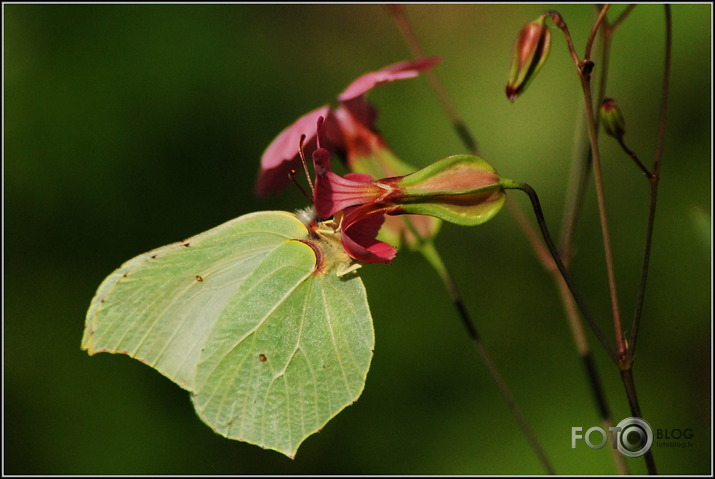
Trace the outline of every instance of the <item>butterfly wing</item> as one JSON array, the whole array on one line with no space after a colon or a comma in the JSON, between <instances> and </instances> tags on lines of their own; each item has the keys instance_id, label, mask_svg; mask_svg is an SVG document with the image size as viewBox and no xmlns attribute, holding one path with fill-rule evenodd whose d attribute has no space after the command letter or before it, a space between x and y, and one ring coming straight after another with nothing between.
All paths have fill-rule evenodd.
<instances>
[{"instance_id":1,"label":"butterfly wing","mask_svg":"<svg viewBox=\"0 0 715 479\"><path fill-rule=\"evenodd\" d=\"M198 415L215 431L227 437L246 441L293 456L301 442L361 395L372 354L374 335L364 288L359 278L342 279L329 272L317 271L315 249L300 241L308 238L307 228L292 214L284 212L264 212L245 215L192 238L147 252L126 262L100 285L87 314L82 346L91 354L102 352L124 353L149 365L191 392Z\"/></svg>"}]
</instances>

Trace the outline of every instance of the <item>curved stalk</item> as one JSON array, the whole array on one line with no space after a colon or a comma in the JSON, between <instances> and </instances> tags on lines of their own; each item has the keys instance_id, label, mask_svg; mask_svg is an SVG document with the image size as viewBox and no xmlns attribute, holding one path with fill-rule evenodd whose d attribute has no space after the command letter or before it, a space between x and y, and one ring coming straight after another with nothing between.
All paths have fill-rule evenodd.
<instances>
[{"instance_id":1,"label":"curved stalk","mask_svg":"<svg viewBox=\"0 0 715 479\"><path fill-rule=\"evenodd\" d=\"M507 189L517 189L522 191L527 194L532 204L537 221L545 241L562 277L569 289L573 298L586 321L589 325L603 346L615 362L618 362L620 356L609 342L600 329L587 308L567 269L563 263L546 224L545 220L538 196L534 189L529 185L525 183L519 183L502 179L502 186Z\"/></svg>"}]
</instances>

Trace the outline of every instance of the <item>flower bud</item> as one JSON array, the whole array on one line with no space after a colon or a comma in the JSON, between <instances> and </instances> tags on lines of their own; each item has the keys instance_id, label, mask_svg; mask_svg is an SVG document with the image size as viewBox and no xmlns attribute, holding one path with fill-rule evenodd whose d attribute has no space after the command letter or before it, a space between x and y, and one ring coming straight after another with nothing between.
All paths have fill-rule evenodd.
<instances>
[{"instance_id":1,"label":"flower bud","mask_svg":"<svg viewBox=\"0 0 715 479\"><path fill-rule=\"evenodd\" d=\"M521 30L514 44L512 64L506 89L507 98L512 102L523 92L541 68L548 56L551 43L551 33L546 24L546 14L526 24Z\"/></svg>"},{"instance_id":2,"label":"flower bud","mask_svg":"<svg viewBox=\"0 0 715 479\"><path fill-rule=\"evenodd\" d=\"M495 215L503 206L505 198L501 179L493 167L480 157L469 155L455 155L438 161L412 174L397 178L381 180L386 183L392 181L398 190L391 200L400 206L400 213L417 214L434 216L446 221L462 225L475 225L483 223Z\"/></svg>"},{"instance_id":3,"label":"flower bud","mask_svg":"<svg viewBox=\"0 0 715 479\"><path fill-rule=\"evenodd\" d=\"M625 132L625 121L615 101L611 98L604 98L600 108L600 115L605 130L607 134L621 141Z\"/></svg>"}]
</instances>

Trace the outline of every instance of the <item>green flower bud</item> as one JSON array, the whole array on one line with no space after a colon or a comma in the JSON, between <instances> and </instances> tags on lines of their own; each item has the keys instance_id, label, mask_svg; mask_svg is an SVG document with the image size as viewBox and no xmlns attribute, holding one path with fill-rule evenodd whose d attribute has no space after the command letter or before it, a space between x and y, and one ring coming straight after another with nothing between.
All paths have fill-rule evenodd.
<instances>
[{"instance_id":1,"label":"green flower bud","mask_svg":"<svg viewBox=\"0 0 715 479\"><path fill-rule=\"evenodd\" d=\"M512 102L523 92L541 68L547 59L551 44L551 33L546 24L547 13L537 19L526 24L521 30L514 44L512 64L506 89L507 98Z\"/></svg>"},{"instance_id":2,"label":"green flower bud","mask_svg":"<svg viewBox=\"0 0 715 479\"><path fill-rule=\"evenodd\" d=\"M600 108L600 115L605 130L607 134L621 141L625 132L625 121L615 101L611 98L604 98Z\"/></svg>"},{"instance_id":3,"label":"green flower bud","mask_svg":"<svg viewBox=\"0 0 715 479\"><path fill-rule=\"evenodd\" d=\"M395 202L399 204L401 213L417 214L434 216L452 223L471 226L483 223L493 217L503 206L505 199L502 180L493 167L480 157L469 155L455 155L438 161L412 174L392 179L399 192L395 196Z\"/></svg>"}]
</instances>

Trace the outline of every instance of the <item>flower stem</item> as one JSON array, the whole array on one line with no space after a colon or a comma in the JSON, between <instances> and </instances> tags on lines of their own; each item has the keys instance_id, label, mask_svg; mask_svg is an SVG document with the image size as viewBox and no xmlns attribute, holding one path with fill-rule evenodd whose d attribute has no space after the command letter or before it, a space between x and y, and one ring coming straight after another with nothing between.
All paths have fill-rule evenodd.
<instances>
[{"instance_id":1,"label":"flower stem","mask_svg":"<svg viewBox=\"0 0 715 479\"><path fill-rule=\"evenodd\" d=\"M527 194L532 204L537 221L548 248L564 280L570 291L572 296L583 316L603 346L615 362L618 362L620 356L614 349L602 332L594 320L579 293L567 269L562 261L548 229L545 220L538 196L533 188L529 185L525 183L518 183L510 180L502 179L502 184L505 189L518 189Z\"/></svg>"},{"instance_id":2,"label":"flower stem","mask_svg":"<svg viewBox=\"0 0 715 479\"><path fill-rule=\"evenodd\" d=\"M637 5L635 4L631 4L625 9L623 11L615 21L611 24L609 28L611 33L619 26L632 11Z\"/></svg>"},{"instance_id":3,"label":"flower stem","mask_svg":"<svg viewBox=\"0 0 715 479\"><path fill-rule=\"evenodd\" d=\"M622 138L618 138L617 140L623 151L630 156L645 175L649 179L651 179L653 175L647 168L640 160L635 152L629 149Z\"/></svg>"},{"instance_id":4,"label":"flower stem","mask_svg":"<svg viewBox=\"0 0 715 479\"><path fill-rule=\"evenodd\" d=\"M634 383L632 368L631 368L621 370L621 377L625 387L631 411L632 417L642 418L642 414L636 392L635 381ZM644 455L644 459L646 463L646 467L649 475L656 475L658 474L651 447Z\"/></svg>"},{"instance_id":5,"label":"flower stem","mask_svg":"<svg viewBox=\"0 0 715 479\"><path fill-rule=\"evenodd\" d=\"M591 164L590 142L587 133L583 102L579 102L570 173L565 202L565 208L558 246L563 263L569 269L573 245L573 237L584 200L590 176ZM554 276L571 331L575 343L587 376L592 396L604 430L609 430L614 425L611 409L597 369L592 351L576 306L565 282L560 276ZM602 17L601 31L598 97L599 103L605 96L610 60L611 37L613 29L609 27L608 18ZM616 449L611 448L611 455L618 475L627 475L629 471L624 456ZM599 118L596 118L596 131L598 134ZM599 8L598 16L601 17Z\"/></svg>"},{"instance_id":6,"label":"flower stem","mask_svg":"<svg viewBox=\"0 0 715 479\"><path fill-rule=\"evenodd\" d=\"M594 35L590 36L586 49L586 55L583 61L574 60L577 68L583 91L586 108L586 119L588 128L599 209L613 313L613 317L618 349L616 361L625 387L632 415L636 417L642 417L632 373L632 367L635 356L635 341L642 312L651 246L660 167L665 129L669 83L672 37L672 19L669 5L665 5L666 29L666 45L665 62L658 136L654 167L651 173L621 140L621 146L633 159L650 180L651 194L643 264L634 319L631 333L630 342L626 342L620 321L609 235L605 213L605 203L597 138L597 127L593 109L593 101L590 82L590 71L585 72L579 67L589 61L590 50ZM627 15L633 10L629 7L625 10L613 25L608 25L604 14L607 6L604 6L596 23L605 22L604 40L607 47L611 35ZM658 474L651 449L645 453L645 461L649 474ZM567 29L562 28L565 34L573 57L573 49Z\"/></svg>"},{"instance_id":7,"label":"flower stem","mask_svg":"<svg viewBox=\"0 0 715 479\"><path fill-rule=\"evenodd\" d=\"M574 48L568 28L561 15L556 12L552 12L552 19L558 27L564 34L582 86L585 105L585 114L591 149L591 154L599 213L611 304L613 322L618 352L621 357L625 357L627 348L621 322L613 259L608 222L606 213L605 194L595 120L591 84L591 71L593 64L590 59L590 52L598 29L605 19L605 15L610 5L605 5L601 10L590 35L586 47L586 54L584 60L579 60Z\"/></svg>"},{"instance_id":8,"label":"flower stem","mask_svg":"<svg viewBox=\"0 0 715 479\"><path fill-rule=\"evenodd\" d=\"M470 153L478 154L478 147L477 142L471 132L462 119L443 88L437 76L431 69L423 73L429 82L443 108L449 117L455 131ZM425 56L419 42L416 37L406 16L402 5L391 4L387 6L398 28L402 34L415 59L425 58Z\"/></svg>"},{"instance_id":9,"label":"flower stem","mask_svg":"<svg viewBox=\"0 0 715 479\"><path fill-rule=\"evenodd\" d=\"M470 337L511 412L542 465L550 475L556 473L534 433L527 421L503 378L486 348L465 305L454 280L431 241L427 241L421 244L420 251L437 273L444 284Z\"/></svg>"},{"instance_id":10,"label":"flower stem","mask_svg":"<svg viewBox=\"0 0 715 479\"><path fill-rule=\"evenodd\" d=\"M665 6L666 31L665 62L661 98L658 135L656 146L653 171L650 177L650 201L646 234L646 239L642 269L635 312L631 330L629 346L629 356L634 357L642 313L650 259L659 180L663 149L667 112L667 101L669 93L669 83L671 67L672 33L672 18L669 4Z\"/></svg>"}]
</instances>

